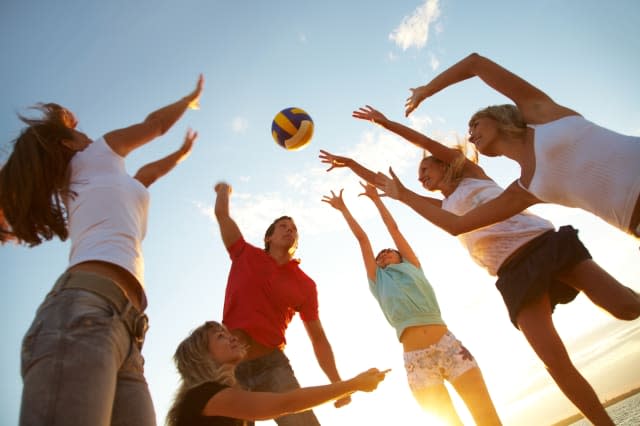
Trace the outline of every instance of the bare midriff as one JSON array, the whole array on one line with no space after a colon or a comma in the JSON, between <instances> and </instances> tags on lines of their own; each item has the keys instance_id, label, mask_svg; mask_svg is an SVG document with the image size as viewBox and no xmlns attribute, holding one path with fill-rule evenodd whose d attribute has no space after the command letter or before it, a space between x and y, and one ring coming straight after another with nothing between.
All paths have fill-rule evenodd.
<instances>
[{"instance_id":1,"label":"bare midriff","mask_svg":"<svg viewBox=\"0 0 640 426\"><path fill-rule=\"evenodd\" d=\"M244 360L251 360L268 354L279 348L268 347L256 341L244 331L240 329L235 329L230 332L239 339L246 347L247 351Z\"/></svg>"},{"instance_id":2,"label":"bare midriff","mask_svg":"<svg viewBox=\"0 0 640 426\"><path fill-rule=\"evenodd\" d=\"M400 340L403 346L404 352L408 352L417 350L424 349L438 342L445 335L448 330L446 325L437 324L435 325L425 325L408 327L402 334Z\"/></svg>"},{"instance_id":3,"label":"bare midriff","mask_svg":"<svg viewBox=\"0 0 640 426\"><path fill-rule=\"evenodd\" d=\"M146 297L143 289L139 282L130 272L119 266L112 263L100 261L86 261L70 267L66 272L90 272L108 278L118 285L123 291L134 306L142 313L147 305Z\"/></svg>"}]
</instances>

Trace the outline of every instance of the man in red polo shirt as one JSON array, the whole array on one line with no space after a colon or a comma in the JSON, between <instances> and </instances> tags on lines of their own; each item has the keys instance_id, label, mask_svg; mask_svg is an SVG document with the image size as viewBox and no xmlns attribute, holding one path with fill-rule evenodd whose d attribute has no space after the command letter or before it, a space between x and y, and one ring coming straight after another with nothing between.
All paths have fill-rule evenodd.
<instances>
[{"instance_id":1,"label":"man in red polo shirt","mask_svg":"<svg viewBox=\"0 0 640 426\"><path fill-rule=\"evenodd\" d=\"M226 289L223 317L223 322L229 330L246 344L248 349L246 359L236 367L237 381L251 391L282 392L300 387L287 358L283 351L286 342L285 331L295 313L299 313L312 344L318 363L331 382L340 381L332 350L319 319L316 285L299 267L299 262L293 258L298 243L298 234L294 221L288 216L279 217L267 229L264 239L265 248L261 249L246 242L239 228L229 213L229 197L232 191L231 186L225 183L218 183L215 187L216 195L215 214L219 224L223 242L230 255L232 262ZM318 426L319 422L311 410L274 419L279 426ZM348 397L334 403L338 407L351 402Z\"/></svg>"}]
</instances>

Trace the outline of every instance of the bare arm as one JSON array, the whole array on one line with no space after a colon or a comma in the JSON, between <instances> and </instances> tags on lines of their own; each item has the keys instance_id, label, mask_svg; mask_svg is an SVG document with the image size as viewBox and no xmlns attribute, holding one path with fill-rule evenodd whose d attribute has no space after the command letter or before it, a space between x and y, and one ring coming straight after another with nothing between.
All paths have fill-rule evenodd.
<instances>
[{"instance_id":1,"label":"bare arm","mask_svg":"<svg viewBox=\"0 0 640 426\"><path fill-rule=\"evenodd\" d=\"M320 320L316 320L314 321L305 321L304 325L313 347L315 355L319 365L325 374L332 383L339 382L341 379L336 366L333 352ZM337 407L344 406L350 402L350 397L347 395L333 403Z\"/></svg>"},{"instance_id":2,"label":"bare arm","mask_svg":"<svg viewBox=\"0 0 640 426\"><path fill-rule=\"evenodd\" d=\"M197 109L200 96L204 83L204 77L200 75L195 89L189 94L178 101L157 110L148 115L143 122L121 129L115 130L110 132L105 135L105 139L108 145L118 154L123 157L127 155L133 150L166 133L177 121L189 107Z\"/></svg>"},{"instance_id":3,"label":"bare arm","mask_svg":"<svg viewBox=\"0 0 640 426\"><path fill-rule=\"evenodd\" d=\"M148 187L161 177L165 175L170 171L178 164L188 157L193 147L193 142L197 139L198 133L191 130L188 130L182 145L177 151L161 159L146 165L139 169L134 177L146 187Z\"/></svg>"},{"instance_id":4,"label":"bare arm","mask_svg":"<svg viewBox=\"0 0 640 426\"><path fill-rule=\"evenodd\" d=\"M380 173L378 177L378 187L383 190L385 194L406 204L423 217L439 227L453 235L458 235L505 220L512 216L521 212L539 201L519 187L516 181L497 197L471 210L464 215L458 216L428 202L424 202L423 198L404 186L390 168L390 178Z\"/></svg>"},{"instance_id":5,"label":"bare arm","mask_svg":"<svg viewBox=\"0 0 640 426\"><path fill-rule=\"evenodd\" d=\"M230 217L229 210L229 197L232 191L231 186L224 182L221 182L215 185L214 189L216 193L215 213L220 229L223 242L226 248L228 248L240 238L242 237L241 231L234 220Z\"/></svg>"},{"instance_id":6,"label":"bare arm","mask_svg":"<svg viewBox=\"0 0 640 426\"><path fill-rule=\"evenodd\" d=\"M373 184L375 183L376 173L358 163L358 162L348 157L340 156L332 154L324 150L320 150L319 159L320 157L322 163L328 164L331 166L326 171L328 172L336 168L346 167L352 170L357 175L364 180Z\"/></svg>"},{"instance_id":7,"label":"bare arm","mask_svg":"<svg viewBox=\"0 0 640 426\"><path fill-rule=\"evenodd\" d=\"M366 105L353 112L352 117L373 122L402 137L414 145L429 152L434 156L444 162L450 163L456 160L462 154L458 151L448 147L430 138L425 135L399 123L389 120L384 114L370 106Z\"/></svg>"},{"instance_id":8,"label":"bare arm","mask_svg":"<svg viewBox=\"0 0 640 426\"><path fill-rule=\"evenodd\" d=\"M391 214L382 201L375 187L369 184L361 184L365 191L363 194L371 199L378 210L382 219L392 238L396 247L404 259L416 267L420 268L420 263L415 253L412 248L406 240L404 236L400 231L398 226Z\"/></svg>"},{"instance_id":9,"label":"bare arm","mask_svg":"<svg viewBox=\"0 0 640 426\"><path fill-rule=\"evenodd\" d=\"M517 106L523 115L525 122L533 124L544 123L568 115L576 115L576 112L555 103L548 95L525 80L490 60L476 53L472 53L437 76L427 84L418 88L410 89L412 93L405 105L405 112L407 116L425 99L452 85L476 76L480 78L488 85L513 101Z\"/></svg>"},{"instance_id":10,"label":"bare arm","mask_svg":"<svg viewBox=\"0 0 640 426\"><path fill-rule=\"evenodd\" d=\"M331 190L331 196L324 196L322 200L341 212L348 225L358 242L360 247L368 279L375 282L376 274L376 266L375 257L368 236L359 224L353 217L342 198L343 191L341 188L339 195L337 195Z\"/></svg>"},{"instance_id":11,"label":"bare arm","mask_svg":"<svg viewBox=\"0 0 640 426\"><path fill-rule=\"evenodd\" d=\"M227 388L214 395L207 403L202 414L208 416L223 416L246 420L264 420L279 417L283 415L307 410L332 400L349 396L352 392L361 391L370 392L376 389L378 385L384 378L387 371L380 372L376 369L370 369L348 380L336 382L328 385L302 388L282 393L258 392L251 392L236 388Z\"/></svg>"}]
</instances>

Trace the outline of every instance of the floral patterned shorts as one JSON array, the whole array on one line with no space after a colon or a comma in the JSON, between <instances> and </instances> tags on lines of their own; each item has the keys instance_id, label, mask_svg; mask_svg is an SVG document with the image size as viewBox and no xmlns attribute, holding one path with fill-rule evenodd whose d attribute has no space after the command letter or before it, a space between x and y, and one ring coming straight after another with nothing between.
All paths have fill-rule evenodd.
<instances>
[{"instance_id":1,"label":"floral patterned shorts","mask_svg":"<svg viewBox=\"0 0 640 426\"><path fill-rule=\"evenodd\" d=\"M417 350L404 353L404 362L410 389L414 391L435 385L442 384L444 380L451 382L470 369L478 366L473 356L452 333L448 331L438 342L424 349Z\"/></svg>"}]
</instances>

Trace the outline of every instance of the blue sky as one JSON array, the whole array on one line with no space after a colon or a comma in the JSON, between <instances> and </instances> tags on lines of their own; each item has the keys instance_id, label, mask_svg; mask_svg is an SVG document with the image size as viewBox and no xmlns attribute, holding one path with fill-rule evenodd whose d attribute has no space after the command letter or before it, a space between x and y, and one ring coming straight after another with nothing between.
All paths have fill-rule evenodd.
<instances>
[{"instance_id":1,"label":"blue sky","mask_svg":"<svg viewBox=\"0 0 640 426\"><path fill-rule=\"evenodd\" d=\"M153 186L148 231L144 246L151 327L144 350L147 374L160 425L178 383L171 358L177 343L204 320L220 319L229 261L210 211L214 197L212 185L224 179L234 186L231 210L248 240L259 245L263 231L274 218L286 213L295 217L300 233L299 255L304 270L318 282L321 318L334 349L339 369L345 378L372 366L394 370L375 393L356 395L351 405L337 411L331 404L316 409L323 424L360 424L364 419L389 424L426 418L408 392L400 346L369 293L357 245L339 214L319 199L331 189L345 188L345 199L377 248L391 244L371 204L360 198L357 179L344 170L326 173L317 158L319 149L354 157L372 169L385 170L390 164L408 186L420 192L415 175L421 152L372 124L351 118L351 111L368 103L398 121L445 140L465 134L467 118L481 106L507 101L477 80L466 81L429 99L408 120L402 115L409 88L421 84L474 50L511 69L591 120L622 133L640 135L639 31L640 4L632 0L603 3L599 1L469 2L450 0L347 1L155 1L7 0L0 5L0 159L4 157L21 127L16 115L37 101L55 101L75 111L82 130L93 138L143 119L147 113L190 92L199 73L205 73L206 84L199 111L191 111L164 137L133 153L126 161L129 172L177 148L188 126L201 133L190 158ZM435 289L449 327L477 357L502 418L507 425L549 424L575 411L555 387L526 342L510 324L492 278L473 263L455 239L426 222L401 204L388 200L389 206L420 258ZM32 249L10 245L0 248L5 294L0 303L3 344L0 350L0 410L3 424L16 424L21 390L19 367L20 342L46 292L66 266L69 244L53 241ZM575 361L603 399L640 385L640 324L614 321L580 295L573 304L558 308L554 319ZM619 280L640 292L638 241L581 211L553 206L532 209L558 225L573 224L596 260ZM270 137L271 118L281 109L290 106L305 108L315 120L315 138L303 151L285 152ZM289 328L287 352L303 386L325 382L298 317ZM505 186L517 176L516 165L504 159L480 159L487 172Z\"/></svg>"}]
</instances>

